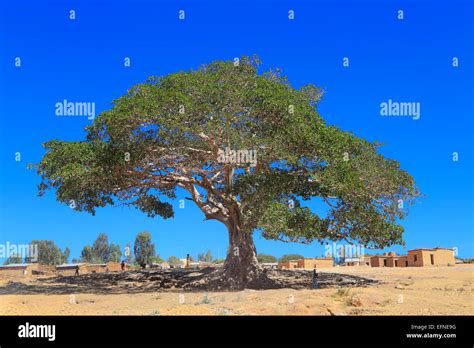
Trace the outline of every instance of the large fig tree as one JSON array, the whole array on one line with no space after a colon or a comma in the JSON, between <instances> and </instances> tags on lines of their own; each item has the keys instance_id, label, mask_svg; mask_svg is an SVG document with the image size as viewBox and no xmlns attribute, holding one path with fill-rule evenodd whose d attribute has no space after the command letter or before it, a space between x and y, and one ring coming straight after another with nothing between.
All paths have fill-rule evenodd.
<instances>
[{"instance_id":1,"label":"large fig tree","mask_svg":"<svg viewBox=\"0 0 474 348\"><path fill-rule=\"evenodd\" d=\"M288 242L337 241L358 242L370 247L383 247L393 244L401 244L403 229L398 222L407 214L407 207L419 195L413 179L395 160L386 159L378 153L378 145L326 124L316 110L323 92L311 84L295 89L277 69L258 74L259 59L243 57L238 61L216 61L199 69L176 73L163 77L150 77L146 82L133 86L127 94L113 101L113 108L101 113L87 129L85 141L68 141L54 140L44 143L46 153L37 167L42 179L39 189L40 195L50 188L55 189L58 201L93 214L98 207L117 204L134 206L150 216L173 217L173 207L168 201L176 198L176 188L185 190L207 219L217 220L226 226L229 237L229 248L222 272L222 281L234 287L249 286L262 276L252 235L259 230L264 238ZM300 205L315 196L328 208L318 212Z\"/></svg>"}]
</instances>

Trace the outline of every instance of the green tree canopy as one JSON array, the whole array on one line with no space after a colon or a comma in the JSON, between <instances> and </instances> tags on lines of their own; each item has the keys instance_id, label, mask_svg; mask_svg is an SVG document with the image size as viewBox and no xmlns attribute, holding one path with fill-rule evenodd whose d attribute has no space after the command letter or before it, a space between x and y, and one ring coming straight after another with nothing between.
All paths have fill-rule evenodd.
<instances>
[{"instance_id":1,"label":"green tree canopy","mask_svg":"<svg viewBox=\"0 0 474 348\"><path fill-rule=\"evenodd\" d=\"M159 256L161 255L157 254L156 255L151 257L150 259L150 263L162 263L165 261Z\"/></svg>"},{"instance_id":2,"label":"green tree canopy","mask_svg":"<svg viewBox=\"0 0 474 348\"><path fill-rule=\"evenodd\" d=\"M212 262L212 253L209 249L206 253L202 253L198 254L198 259L199 261L208 262Z\"/></svg>"},{"instance_id":3,"label":"green tree canopy","mask_svg":"<svg viewBox=\"0 0 474 348\"><path fill-rule=\"evenodd\" d=\"M115 244L110 244L109 249L109 253L108 260L111 261L116 262L120 262L121 260L122 253L119 245Z\"/></svg>"},{"instance_id":4,"label":"green tree canopy","mask_svg":"<svg viewBox=\"0 0 474 348\"><path fill-rule=\"evenodd\" d=\"M4 265L15 264L23 263L21 262L23 261L21 256L14 254L16 255L11 255L4 261Z\"/></svg>"},{"instance_id":5,"label":"green tree canopy","mask_svg":"<svg viewBox=\"0 0 474 348\"><path fill-rule=\"evenodd\" d=\"M151 258L155 256L155 247L151 240L151 234L146 231L139 233L136 237L134 247L134 251L135 259L138 264L151 264Z\"/></svg>"},{"instance_id":6,"label":"green tree canopy","mask_svg":"<svg viewBox=\"0 0 474 348\"><path fill-rule=\"evenodd\" d=\"M129 243L127 243L124 249L125 262L128 264L132 264L133 262L132 248L131 247Z\"/></svg>"},{"instance_id":7,"label":"green tree canopy","mask_svg":"<svg viewBox=\"0 0 474 348\"><path fill-rule=\"evenodd\" d=\"M122 253L119 245L113 244L109 244L108 237L105 233L100 233L96 239L91 246L85 245L81 253L81 259L83 262L94 263L106 263L110 261L120 262L121 257Z\"/></svg>"},{"instance_id":8,"label":"green tree canopy","mask_svg":"<svg viewBox=\"0 0 474 348\"><path fill-rule=\"evenodd\" d=\"M297 254L285 254L287 255L283 255L279 260L281 262L286 262L292 260L297 260L305 258L301 255Z\"/></svg>"},{"instance_id":9,"label":"green tree canopy","mask_svg":"<svg viewBox=\"0 0 474 348\"><path fill-rule=\"evenodd\" d=\"M108 236L104 233L100 233L95 241L93 242L92 249L93 254L100 262L105 263L109 261L110 251L110 247L108 241Z\"/></svg>"},{"instance_id":10,"label":"green tree canopy","mask_svg":"<svg viewBox=\"0 0 474 348\"><path fill-rule=\"evenodd\" d=\"M70 255L70 251L69 247L67 247L64 249L62 263L68 263L68 262Z\"/></svg>"},{"instance_id":11,"label":"green tree canopy","mask_svg":"<svg viewBox=\"0 0 474 348\"><path fill-rule=\"evenodd\" d=\"M64 258L65 256L57 245L53 241L49 240L34 240L29 244L33 245L37 245L38 250L38 254L36 262L41 264L52 265L56 265L60 264L64 262ZM27 257L24 261L29 262L34 261Z\"/></svg>"},{"instance_id":12,"label":"green tree canopy","mask_svg":"<svg viewBox=\"0 0 474 348\"><path fill-rule=\"evenodd\" d=\"M257 258L260 263L275 263L277 262L277 258L271 255L267 254L257 254Z\"/></svg>"},{"instance_id":13,"label":"green tree canopy","mask_svg":"<svg viewBox=\"0 0 474 348\"><path fill-rule=\"evenodd\" d=\"M326 124L317 111L323 91L311 84L295 89L278 69L259 74L260 59L243 57L238 61L217 61L194 70L183 71L162 77L154 77L134 86L123 96L114 100L112 108L101 113L87 129L86 139L81 141L52 140L45 143L46 153L37 167L42 180L39 189L40 196L49 188L55 189L57 201L70 205L72 201L76 210L94 214L97 208L116 204L134 206L151 217L160 216L166 219L173 216L173 207L167 200L177 198L176 189L185 190L207 219L221 221L228 229L230 245L223 272L229 284L242 285L258 278L262 270L258 264L252 233L259 230L264 238L286 242L310 243L314 241L355 241L369 247L383 248L392 244L403 244L401 220L406 216L409 206L419 194L413 178L395 161L379 154L379 144L365 140L335 126ZM309 209L302 203L316 196L328 207L324 213Z\"/></svg>"},{"instance_id":14,"label":"green tree canopy","mask_svg":"<svg viewBox=\"0 0 474 348\"><path fill-rule=\"evenodd\" d=\"M94 258L93 251L91 246L84 246L81 252L81 261L91 263L99 262L96 260L94 260Z\"/></svg>"},{"instance_id":15,"label":"green tree canopy","mask_svg":"<svg viewBox=\"0 0 474 348\"><path fill-rule=\"evenodd\" d=\"M175 266L181 265L182 264L179 258L178 258L174 256L170 256L167 261L170 265Z\"/></svg>"}]
</instances>

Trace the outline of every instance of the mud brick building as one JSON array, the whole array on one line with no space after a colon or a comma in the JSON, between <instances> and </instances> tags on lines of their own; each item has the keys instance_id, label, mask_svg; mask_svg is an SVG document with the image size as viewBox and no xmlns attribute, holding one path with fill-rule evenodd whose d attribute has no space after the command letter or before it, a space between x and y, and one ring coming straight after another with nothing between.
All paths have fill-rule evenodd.
<instances>
[{"instance_id":1,"label":"mud brick building","mask_svg":"<svg viewBox=\"0 0 474 348\"><path fill-rule=\"evenodd\" d=\"M39 265L37 264L32 263L28 264L26 263L22 263L24 264L17 264L1 265L0 268L0 275L11 276L27 276L32 275L32 270L37 270Z\"/></svg>"},{"instance_id":2,"label":"mud brick building","mask_svg":"<svg viewBox=\"0 0 474 348\"><path fill-rule=\"evenodd\" d=\"M296 260L288 260L290 261L281 262L278 264L278 268L281 269L294 269L298 268L298 261Z\"/></svg>"},{"instance_id":3,"label":"mud brick building","mask_svg":"<svg viewBox=\"0 0 474 348\"><path fill-rule=\"evenodd\" d=\"M74 275L77 267L79 267L79 274L83 274L87 273L87 268L86 264L85 264L79 263L81 264L67 264L57 265L56 268L58 274L67 276L68 275Z\"/></svg>"},{"instance_id":4,"label":"mud brick building","mask_svg":"<svg viewBox=\"0 0 474 348\"><path fill-rule=\"evenodd\" d=\"M442 248L436 248L432 249L426 248L408 250L408 255L402 256L398 256L393 252L386 253L382 255L378 255L370 257L370 263L371 267L415 267L438 266L445 266L454 265L455 263L454 251L452 249Z\"/></svg>"},{"instance_id":5,"label":"mud brick building","mask_svg":"<svg viewBox=\"0 0 474 348\"><path fill-rule=\"evenodd\" d=\"M333 258L304 258L297 260L290 260L285 262L281 262L277 265L279 269L305 269L324 268L333 267Z\"/></svg>"},{"instance_id":6,"label":"mud brick building","mask_svg":"<svg viewBox=\"0 0 474 348\"><path fill-rule=\"evenodd\" d=\"M21 263L23 264L18 264L0 265L0 275L11 276L22 276L41 275L50 273L54 272L55 267L53 266L36 263Z\"/></svg>"},{"instance_id":7,"label":"mud brick building","mask_svg":"<svg viewBox=\"0 0 474 348\"><path fill-rule=\"evenodd\" d=\"M434 266L447 266L455 264L455 258L453 249L441 248L435 248L433 249L416 249L408 251L408 262L409 266L415 267Z\"/></svg>"},{"instance_id":8,"label":"mud brick building","mask_svg":"<svg viewBox=\"0 0 474 348\"><path fill-rule=\"evenodd\" d=\"M77 267L79 267L79 274L97 273L112 272L117 272L121 271L121 264L117 262L107 262L109 263L97 264L80 263L76 264L65 264L56 266L56 271L62 275L74 275ZM131 268L130 265L126 265L125 268L127 270Z\"/></svg>"},{"instance_id":9,"label":"mud brick building","mask_svg":"<svg viewBox=\"0 0 474 348\"><path fill-rule=\"evenodd\" d=\"M370 261L371 257L369 256L360 256L362 257L350 258L345 258L343 264L346 266L352 267L353 266L370 266Z\"/></svg>"}]
</instances>

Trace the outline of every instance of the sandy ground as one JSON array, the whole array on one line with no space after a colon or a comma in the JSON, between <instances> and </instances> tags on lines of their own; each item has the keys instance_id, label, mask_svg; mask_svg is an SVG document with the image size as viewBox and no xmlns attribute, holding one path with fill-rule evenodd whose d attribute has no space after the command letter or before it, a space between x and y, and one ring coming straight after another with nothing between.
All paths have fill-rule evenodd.
<instances>
[{"instance_id":1,"label":"sandy ground","mask_svg":"<svg viewBox=\"0 0 474 348\"><path fill-rule=\"evenodd\" d=\"M322 270L326 272L355 275L380 280L377 284L366 287L331 288L312 290L308 289L248 290L232 292L188 292L181 290L171 290L131 293L97 294L92 291L63 294L0 294L0 315L7 315L474 315L473 281L474 277L474 264L450 267L422 268L390 268L340 267ZM40 280L33 278L24 278L8 279L2 278L0 282L0 290L13 282L35 286Z\"/></svg>"}]
</instances>

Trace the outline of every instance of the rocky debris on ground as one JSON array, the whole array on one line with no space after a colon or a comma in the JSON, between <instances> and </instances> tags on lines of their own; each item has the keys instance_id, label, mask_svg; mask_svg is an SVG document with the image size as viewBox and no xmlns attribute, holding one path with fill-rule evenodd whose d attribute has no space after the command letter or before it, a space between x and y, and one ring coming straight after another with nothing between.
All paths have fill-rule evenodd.
<instances>
[{"instance_id":1,"label":"rocky debris on ground","mask_svg":"<svg viewBox=\"0 0 474 348\"><path fill-rule=\"evenodd\" d=\"M349 315L370 315L379 314L383 312L380 310L368 308L355 308L350 310Z\"/></svg>"},{"instance_id":2,"label":"rocky debris on ground","mask_svg":"<svg viewBox=\"0 0 474 348\"><path fill-rule=\"evenodd\" d=\"M318 279L318 288L359 287L364 287L378 283L378 281L372 279L346 274L336 274L327 272L320 272ZM291 288L310 288L312 283L312 271L308 270L278 270L274 271L268 272L268 276L285 284L291 284Z\"/></svg>"},{"instance_id":3,"label":"rocky debris on ground","mask_svg":"<svg viewBox=\"0 0 474 348\"><path fill-rule=\"evenodd\" d=\"M171 270L135 270L123 272L95 273L76 276L65 276L37 278L33 284L26 284L18 282L10 282L4 287L0 287L0 294L16 293L29 294L39 293L62 294L81 292L88 293L133 293L166 290L175 290L200 291L204 290L219 291L231 290L223 280L221 270L209 267L201 270L175 269ZM282 288L305 289L311 288L312 282L312 270L270 270L262 273L261 277L246 288L259 289L275 289ZM320 272L318 279L318 288L364 287L376 285L378 281L372 279L351 275Z\"/></svg>"}]
</instances>

